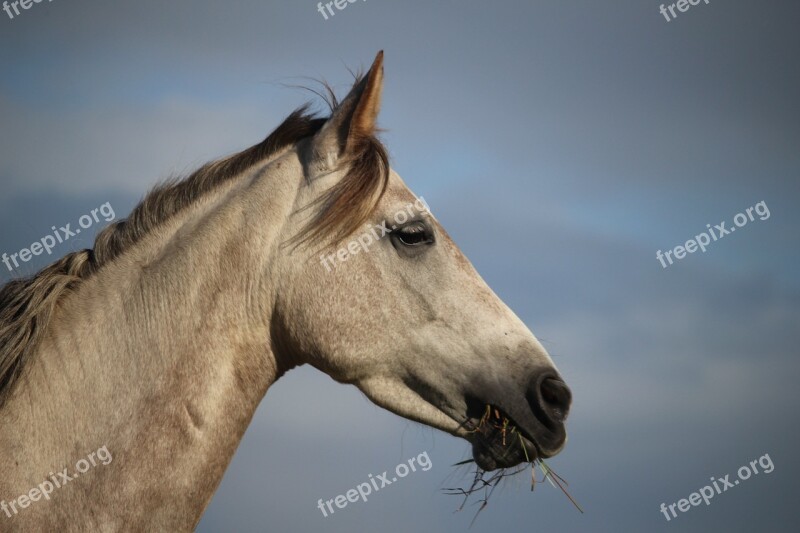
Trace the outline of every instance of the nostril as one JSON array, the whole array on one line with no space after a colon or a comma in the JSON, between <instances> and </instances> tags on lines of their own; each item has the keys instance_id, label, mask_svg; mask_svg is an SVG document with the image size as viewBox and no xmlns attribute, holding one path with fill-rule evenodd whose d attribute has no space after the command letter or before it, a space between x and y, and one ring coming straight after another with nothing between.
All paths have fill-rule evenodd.
<instances>
[{"instance_id":1,"label":"nostril","mask_svg":"<svg viewBox=\"0 0 800 533\"><path fill-rule=\"evenodd\" d=\"M554 433L560 433L564 430L563 426L568 414L572 399L572 395L570 389L561 379L550 374L538 376L530 385L526 398L533 413L540 423Z\"/></svg>"},{"instance_id":2,"label":"nostril","mask_svg":"<svg viewBox=\"0 0 800 533\"><path fill-rule=\"evenodd\" d=\"M545 378L540 385L540 392L543 403L543 406L552 419L557 422L562 422L566 419L571 402L572 395L570 390L564 382L555 378Z\"/></svg>"}]
</instances>

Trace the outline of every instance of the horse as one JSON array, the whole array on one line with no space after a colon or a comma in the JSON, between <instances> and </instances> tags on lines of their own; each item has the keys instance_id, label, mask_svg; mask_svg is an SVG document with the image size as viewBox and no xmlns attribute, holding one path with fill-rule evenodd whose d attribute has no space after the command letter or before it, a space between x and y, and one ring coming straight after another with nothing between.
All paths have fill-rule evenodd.
<instances>
[{"instance_id":1,"label":"horse","mask_svg":"<svg viewBox=\"0 0 800 533\"><path fill-rule=\"evenodd\" d=\"M384 78L382 50L342 101L332 98L329 117L309 112L308 104L294 111L263 141L234 155L204 165L185 178L168 180L152 189L126 219L117 221L99 232L92 248L71 253L29 278L12 280L0 290L0 526L2 531L190 531L196 527L259 404L272 384L289 370L308 363L341 383L355 385L374 403L398 415L468 441L477 466L488 471L558 454L566 443L565 422L573 396L542 344L483 280L430 211L394 171L376 129ZM498 430L478 431L488 408L509 422L520 433L513 446L499 444Z\"/></svg>"}]
</instances>

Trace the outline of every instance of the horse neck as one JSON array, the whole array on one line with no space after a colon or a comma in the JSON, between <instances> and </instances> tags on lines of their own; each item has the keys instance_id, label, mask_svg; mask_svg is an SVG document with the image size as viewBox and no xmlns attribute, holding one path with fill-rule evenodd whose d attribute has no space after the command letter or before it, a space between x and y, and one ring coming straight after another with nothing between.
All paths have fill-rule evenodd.
<instances>
[{"instance_id":1,"label":"horse neck","mask_svg":"<svg viewBox=\"0 0 800 533\"><path fill-rule=\"evenodd\" d=\"M268 270L282 218L288 217L292 202L290 186L281 186L255 173L223 187L175 217L85 282L63 302L19 389L0 414L0 427L13 424L13 429L0 432L0 472L13 474L0 483L0 497L21 494L42 482L50 471L59 471L105 445L114 458L110 465L96 468L72 483L87 483L86 491L73 486L61 489L56 500L27 509L14 519L23 520L67 519L70 512L81 512L82 522L93 508L99 525L122 524L127 528L163 526L166 531L193 528L218 484L262 396L283 370L271 350L270 331L272 284L262 276ZM246 211L260 205L264 217ZM10 456L12 450L25 450L25 454Z\"/></svg>"}]
</instances>

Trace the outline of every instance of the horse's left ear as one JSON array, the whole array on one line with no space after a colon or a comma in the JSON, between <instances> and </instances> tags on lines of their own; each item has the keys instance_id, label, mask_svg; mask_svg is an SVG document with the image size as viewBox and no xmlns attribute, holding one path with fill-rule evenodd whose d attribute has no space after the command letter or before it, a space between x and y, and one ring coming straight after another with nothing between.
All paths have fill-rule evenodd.
<instances>
[{"instance_id":1,"label":"horse's left ear","mask_svg":"<svg viewBox=\"0 0 800 533\"><path fill-rule=\"evenodd\" d=\"M348 97L354 96L357 103L351 120L350 135L365 136L370 136L374 134L376 127L376 123L380 108L383 84L383 51L379 51L369 71L361 83L353 89Z\"/></svg>"},{"instance_id":2,"label":"horse's left ear","mask_svg":"<svg viewBox=\"0 0 800 533\"><path fill-rule=\"evenodd\" d=\"M330 172L337 168L340 158L345 157L358 141L375 133L377 117L379 113L383 83L383 51L379 51L369 71L354 87L311 141L311 156L308 165L312 179L316 176Z\"/></svg>"}]
</instances>

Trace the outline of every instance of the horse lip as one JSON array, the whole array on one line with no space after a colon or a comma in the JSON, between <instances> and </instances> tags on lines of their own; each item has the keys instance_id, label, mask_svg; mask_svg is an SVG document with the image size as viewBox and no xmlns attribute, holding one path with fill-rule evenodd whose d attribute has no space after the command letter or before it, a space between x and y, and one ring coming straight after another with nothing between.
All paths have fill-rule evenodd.
<instances>
[{"instance_id":1,"label":"horse lip","mask_svg":"<svg viewBox=\"0 0 800 533\"><path fill-rule=\"evenodd\" d=\"M534 428L524 427L508 414L501 404L498 408L502 411L503 416L509 420L509 426L517 429L511 437L517 442L507 442L507 445L515 444L515 453L519 453L518 462L511 466L525 462L532 462L539 458L549 458L558 454L563 448L566 442L566 432L562 423L556 431L550 431L546 426L539 427L539 422L534 416L525 422L533 423ZM458 429L452 432L453 435L463 438L473 445L473 458L477 462L476 451L492 452L491 436L487 439L478 430L481 418L478 413L489 405L494 405L484 400L480 400L475 396L466 396L466 410L457 413L461 410L444 409L454 421L461 420ZM518 440L521 436L528 454L527 459ZM502 459L493 452L492 460ZM533 436L540 433L539 437Z\"/></svg>"},{"instance_id":2,"label":"horse lip","mask_svg":"<svg viewBox=\"0 0 800 533\"><path fill-rule=\"evenodd\" d=\"M536 460L540 455L537 445L523 436L523 441L527 451L523 451L519 443L515 443L507 448L499 447L478 439L473 442L472 452L473 458L478 466L484 470L489 471L504 468L512 468L520 464L532 462Z\"/></svg>"},{"instance_id":3,"label":"horse lip","mask_svg":"<svg viewBox=\"0 0 800 533\"><path fill-rule=\"evenodd\" d=\"M539 458L545 458L553 455L543 450L538 440L534 438L507 414L503 413L504 418L508 419L508 427L516 429L514 433L503 435L503 431L492 426L488 433L482 433L478 430L480 421L472 417L468 417L469 426L468 431L464 437L472 444L473 458L480 468L488 471L500 468L510 468L525 462L532 462ZM498 440L505 443L500 444ZM518 439L522 440L521 444Z\"/></svg>"}]
</instances>

